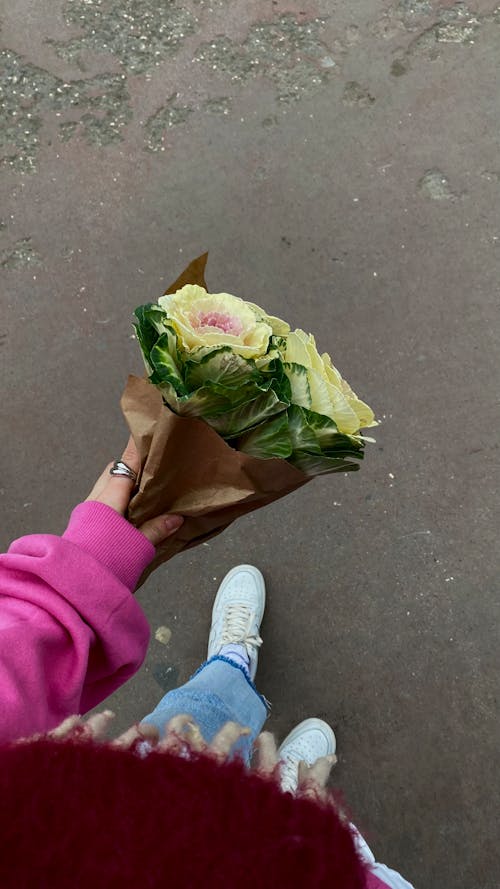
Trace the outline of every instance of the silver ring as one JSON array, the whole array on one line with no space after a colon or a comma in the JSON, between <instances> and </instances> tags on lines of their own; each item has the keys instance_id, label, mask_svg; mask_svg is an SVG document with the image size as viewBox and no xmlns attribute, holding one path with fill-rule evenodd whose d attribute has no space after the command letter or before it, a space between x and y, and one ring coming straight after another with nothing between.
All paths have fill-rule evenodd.
<instances>
[{"instance_id":1,"label":"silver ring","mask_svg":"<svg viewBox=\"0 0 500 889\"><path fill-rule=\"evenodd\" d=\"M137 475L127 464L120 460L116 460L110 470L110 475L124 477L131 479L135 483L137 479Z\"/></svg>"}]
</instances>

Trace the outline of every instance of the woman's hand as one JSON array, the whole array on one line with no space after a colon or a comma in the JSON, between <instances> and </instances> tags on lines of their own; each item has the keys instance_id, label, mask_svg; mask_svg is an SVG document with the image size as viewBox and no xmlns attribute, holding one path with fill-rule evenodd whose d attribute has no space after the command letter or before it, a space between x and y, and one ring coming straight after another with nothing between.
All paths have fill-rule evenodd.
<instances>
[{"instance_id":1,"label":"woman's hand","mask_svg":"<svg viewBox=\"0 0 500 889\"><path fill-rule=\"evenodd\" d=\"M132 492L136 483L131 479L123 476L110 475L110 470L113 465L111 461L98 479L86 500L101 502L112 508L121 515L125 516ZM184 521L183 516L168 514L164 514L148 521L138 528L155 547L177 531ZM133 440L131 436L121 458L136 474L140 472L140 458Z\"/></svg>"},{"instance_id":2,"label":"woman's hand","mask_svg":"<svg viewBox=\"0 0 500 889\"><path fill-rule=\"evenodd\" d=\"M134 749L137 744L142 742L142 756L153 749L160 753L169 753L187 759L193 754L197 756L204 753L223 761L230 758L233 747L240 737L250 734L250 729L233 722L226 722L209 744L205 741L198 726L189 715L180 714L173 717L167 725L161 739L157 727L148 723L136 723L110 743L114 746ZM47 733L46 737L58 739L69 738L90 738L104 742L115 715L112 711L106 710L85 718L78 715L70 716L54 729ZM299 762L298 785L294 795L326 801L335 802L327 788L330 772L337 759L335 754L318 758L311 766L303 762ZM275 738L270 732L263 732L256 739L252 764L250 770L281 785L281 764ZM40 734L27 738L23 738L17 743L27 743L44 736Z\"/></svg>"}]
</instances>

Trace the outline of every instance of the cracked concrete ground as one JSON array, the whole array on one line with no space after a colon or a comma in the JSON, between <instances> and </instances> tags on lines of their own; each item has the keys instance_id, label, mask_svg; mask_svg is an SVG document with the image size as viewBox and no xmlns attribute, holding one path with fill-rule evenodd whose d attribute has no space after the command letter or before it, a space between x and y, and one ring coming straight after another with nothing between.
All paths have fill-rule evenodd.
<instances>
[{"instance_id":1,"label":"cracked concrete ground","mask_svg":"<svg viewBox=\"0 0 500 889\"><path fill-rule=\"evenodd\" d=\"M162 567L138 594L154 630L145 668L113 698L120 728L150 710L164 691L185 680L204 657L212 598L225 571L239 561L252 561L263 569L270 589L258 683L273 705L270 727L280 736L309 714L329 719L337 732L340 761L334 776L377 855L425 889L496 889L500 883L498 832L498 720L499 334L500 169L497 72L500 47L500 13L492 3L413 0L287 0L6 0L1 4L0 101L0 313L3 544L27 531L62 531L71 506L84 496L105 462L119 453L126 436L117 401L128 372L142 367L130 324L133 307L158 295L192 257L209 248L208 283L249 298L317 334L318 341L383 421L360 473L323 479L235 525L220 537Z\"/></svg>"}]
</instances>

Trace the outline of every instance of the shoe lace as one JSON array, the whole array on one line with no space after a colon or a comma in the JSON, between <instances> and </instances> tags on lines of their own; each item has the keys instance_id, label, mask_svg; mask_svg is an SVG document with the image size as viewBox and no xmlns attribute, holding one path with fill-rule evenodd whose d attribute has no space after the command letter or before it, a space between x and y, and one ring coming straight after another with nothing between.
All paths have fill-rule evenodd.
<instances>
[{"instance_id":1,"label":"shoe lace","mask_svg":"<svg viewBox=\"0 0 500 889\"><path fill-rule=\"evenodd\" d=\"M241 644L245 646L248 654L250 654L252 648L256 649L262 644L262 640L259 635L251 634L251 629L255 619L255 614L247 607L240 603L233 603L228 606L225 612L221 638L222 645L229 644Z\"/></svg>"},{"instance_id":2,"label":"shoe lace","mask_svg":"<svg viewBox=\"0 0 500 889\"><path fill-rule=\"evenodd\" d=\"M298 775L299 759L288 756L280 761L280 781L281 789L285 792L290 792L294 793L297 789L298 785Z\"/></svg>"}]
</instances>

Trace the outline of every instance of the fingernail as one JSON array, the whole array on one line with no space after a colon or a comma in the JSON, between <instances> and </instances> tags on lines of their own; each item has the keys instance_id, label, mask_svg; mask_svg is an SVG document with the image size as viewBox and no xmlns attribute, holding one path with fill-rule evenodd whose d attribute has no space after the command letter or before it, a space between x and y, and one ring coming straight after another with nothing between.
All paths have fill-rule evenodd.
<instances>
[{"instance_id":1,"label":"fingernail","mask_svg":"<svg viewBox=\"0 0 500 889\"><path fill-rule=\"evenodd\" d=\"M167 531L172 532L178 530L184 522L184 517L177 515L169 515L165 517L164 522Z\"/></svg>"}]
</instances>

